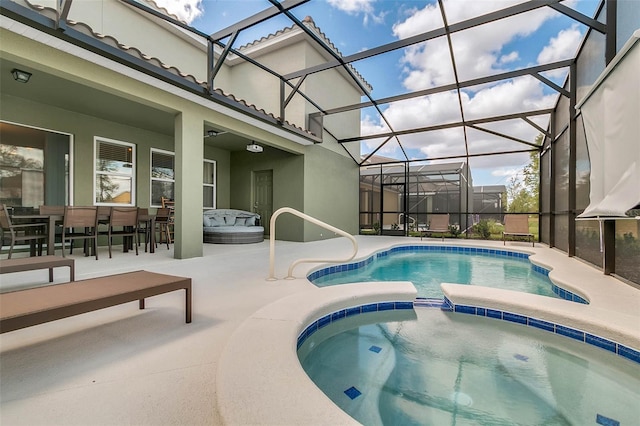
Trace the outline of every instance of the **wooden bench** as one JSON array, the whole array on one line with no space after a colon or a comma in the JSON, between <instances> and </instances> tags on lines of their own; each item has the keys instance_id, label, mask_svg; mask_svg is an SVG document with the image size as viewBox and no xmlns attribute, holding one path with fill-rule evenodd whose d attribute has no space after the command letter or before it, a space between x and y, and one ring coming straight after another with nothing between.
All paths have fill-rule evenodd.
<instances>
[{"instance_id":1,"label":"wooden bench","mask_svg":"<svg viewBox=\"0 0 640 426\"><path fill-rule=\"evenodd\" d=\"M21 258L3 259L0 260L0 274L29 271L43 269L49 269L49 282L53 282L53 268L66 266L70 268L70 281L75 281L74 261L75 260L53 255L49 255L45 256L41 256Z\"/></svg>"},{"instance_id":2,"label":"wooden bench","mask_svg":"<svg viewBox=\"0 0 640 426\"><path fill-rule=\"evenodd\" d=\"M182 289L186 290L186 322L191 323L191 278L167 275L145 271L131 272L66 283L28 289L0 294L0 333L16 330L129 302L139 300L139 308L144 310L145 304L144 298Z\"/></svg>"}]
</instances>

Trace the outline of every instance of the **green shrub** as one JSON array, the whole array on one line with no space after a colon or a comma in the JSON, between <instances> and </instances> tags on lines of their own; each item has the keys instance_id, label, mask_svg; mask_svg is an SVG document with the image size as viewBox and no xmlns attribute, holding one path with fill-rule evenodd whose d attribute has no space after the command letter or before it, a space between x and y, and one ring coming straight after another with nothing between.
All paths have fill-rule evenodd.
<instances>
[{"instance_id":1,"label":"green shrub","mask_svg":"<svg viewBox=\"0 0 640 426\"><path fill-rule=\"evenodd\" d=\"M490 232L490 234L495 235L501 235L504 229L504 225L500 224L502 223L497 222L493 219L487 219Z\"/></svg>"},{"instance_id":2,"label":"green shrub","mask_svg":"<svg viewBox=\"0 0 640 426\"><path fill-rule=\"evenodd\" d=\"M380 232L380 224L379 222L375 222L373 225L373 229L374 229L376 235L378 235Z\"/></svg>"},{"instance_id":3,"label":"green shrub","mask_svg":"<svg viewBox=\"0 0 640 426\"><path fill-rule=\"evenodd\" d=\"M491 234L491 228L488 220L484 219L483 219L473 226L474 233L478 234L481 238L485 239L489 239Z\"/></svg>"}]
</instances>

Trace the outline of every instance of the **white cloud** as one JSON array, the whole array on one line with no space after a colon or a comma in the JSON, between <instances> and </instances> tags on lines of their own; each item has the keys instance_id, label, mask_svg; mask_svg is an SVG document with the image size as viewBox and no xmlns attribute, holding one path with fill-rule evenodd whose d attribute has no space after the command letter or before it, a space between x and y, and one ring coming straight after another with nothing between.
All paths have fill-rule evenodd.
<instances>
[{"instance_id":1,"label":"white cloud","mask_svg":"<svg viewBox=\"0 0 640 426\"><path fill-rule=\"evenodd\" d=\"M540 38L536 33L546 21L559 15L550 8L543 8L534 11L452 34L457 71L461 81L513 70L513 64L521 59L519 50L531 49ZM466 89L460 94L466 120L554 107L558 95L545 93L545 85L530 75ZM405 49L401 62L404 87L410 92L455 82L448 44L445 36ZM414 98L388 105L384 113L395 130L407 129L460 121L460 111L457 92L449 92L420 98ZM401 136L402 146L413 155L430 158L457 156L465 153L464 136L461 127L439 131ZM458 22L515 4L521 4L522 0L479 1L475 0L443 0L448 24ZM433 3L419 10L415 9L405 20L393 26L394 36L401 39L442 27L442 17L437 5ZM576 25L561 31L540 50L537 59L540 64L573 57L582 36ZM529 146L507 138L501 138L486 132L467 128L466 137L470 154L527 150ZM499 178L512 175L528 162L528 153L490 157L477 157L470 160L473 167L495 170L494 177ZM534 142L539 133L537 129L520 119L484 124L480 127L528 142ZM388 130L383 126L370 119L362 128L362 134L375 134ZM545 126L547 117L531 117L538 125Z\"/></svg>"},{"instance_id":2,"label":"white cloud","mask_svg":"<svg viewBox=\"0 0 640 426\"><path fill-rule=\"evenodd\" d=\"M327 0L329 5L350 15L357 15L364 14L363 22L366 26L371 19L375 24L380 24L384 22L385 12L383 12L376 14L373 4L374 4L376 0Z\"/></svg>"},{"instance_id":3,"label":"white cloud","mask_svg":"<svg viewBox=\"0 0 640 426\"><path fill-rule=\"evenodd\" d=\"M205 12L203 11L202 0L154 0L158 6L166 9L171 14L175 15L182 20L190 24L194 20Z\"/></svg>"},{"instance_id":4,"label":"white cloud","mask_svg":"<svg viewBox=\"0 0 640 426\"><path fill-rule=\"evenodd\" d=\"M582 34L577 25L573 25L571 28L560 31L556 37L552 38L547 46L545 46L538 56L538 63L549 63L567 59L574 57L577 49L582 39Z\"/></svg>"},{"instance_id":5,"label":"white cloud","mask_svg":"<svg viewBox=\"0 0 640 426\"><path fill-rule=\"evenodd\" d=\"M375 0L327 0L330 5L335 8L343 11L349 14L356 15L362 13L373 13L373 4Z\"/></svg>"},{"instance_id":6,"label":"white cloud","mask_svg":"<svg viewBox=\"0 0 640 426\"><path fill-rule=\"evenodd\" d=\"M501 64L505 64L513 62L518 60L519 56L518 52L514 51L508 54L500 56L499 63Z\"/></svg>"},{"instance_id":7,"label":"white cloud","mask_svg":"<svg viewBox=\"0 0 640 426\"><path fill-rule=\"evenodd\" d=\"M461 81L507 71L501 66L518 57L518 51L512 51L505 55L501 51L507 44L518 38L526 37L536 31L548 19L557 15L549 8L542 8L538 10L504 19L452 34L452 41L457 70ZM443 68L443 64L450 63L451 59L446 38L441 38L408 48L405 53L404 61L414 69L420 70L425 78L421 79L414 78L404 81L408 90L417 90L453 82L453 73L449 66ZM401 39L442 27L443 23L441 13L437 4L431 4L416 12L405 20L393 26L393 34ZM488 13L497 9L520 3L520 0L480 1L446 0L443 5L450 24Z\"/></svg>"},{"instance_id":8,"label":"white cloud","mask_svg":"<svg viewBox=\"0 0 640 426\"><path fill-rule=\"evenodd\" d=\"M522 168L499 168L492 171L491 175L495 177L510 177L518 175L522 173Z\"/></svg>"}]
</instances>

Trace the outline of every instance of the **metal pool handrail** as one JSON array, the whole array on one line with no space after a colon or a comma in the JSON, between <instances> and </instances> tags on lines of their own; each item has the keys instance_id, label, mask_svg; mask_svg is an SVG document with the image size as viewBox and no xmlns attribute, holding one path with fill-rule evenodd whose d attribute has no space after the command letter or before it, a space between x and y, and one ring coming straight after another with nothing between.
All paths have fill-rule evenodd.
<instances>
[{"instance_id":1,"label":"metal pool handrail","mask_svg":"<svg viewBox=\"0 0 640 426\"><path fill-rule=\"evenodd\" d=\"M294 267L301 263L330 263L346 262L354 258L357 253L358 249L357 241L353 236L344 231L294 209L289 207L284 207L277 210L273 214L270 221L270 263L269 276L266 280L276 280L274 272L275 252L275 223L278 216L283 213L289 213L299 217L312 223L350 239L353 245L354 250L351 256L345 259L300 259L295 261L290 265L286 279L294 279L292 274Z\"/></svg>"}]
</instances>

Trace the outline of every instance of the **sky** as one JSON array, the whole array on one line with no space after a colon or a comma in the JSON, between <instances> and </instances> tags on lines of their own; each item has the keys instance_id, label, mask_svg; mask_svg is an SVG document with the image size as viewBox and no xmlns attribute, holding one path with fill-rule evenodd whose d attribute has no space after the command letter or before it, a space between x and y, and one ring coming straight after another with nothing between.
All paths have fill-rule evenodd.
<instances>
[{"instance_id":1,"label":"sky","mask_svg":"<svg viewBox=\"0 0 640 426\"><path fill-rule=\"evenodd\" d=\"M574 57L587 28L545 6L537 11L452 34L458 79L463 81ZM299 20L310 15L318 27L344 56L444 26L442 16L436 0L313 0L292 10ZM446 38L439 38L385 55L352 64L373 88L371 95L376 99L439 86L456 81ZM493 84L468 88L462 92L461 98L465 119L488 117L507 113L554 107L558 94L534 77L521 77ZM155 0L158 5L166 8L194 27L209 34L270 7L270 2L262 0ZM461 121L457 92L453 91L382 105L385 115L395 130ZM461 128L429 133L429 141L425 143L425 134L416 134L403 137L402 142L409 158L442 157L463 154L465 150ZM474 185L508 184L512 176L519 175L529 160L528 153L502 156L470 158ZM524 1L520 0L443 0L449 25ZM526 146L507 139L499 140L489 134L471 129L467 131L470 153L519 149ZM241 33L234 48L293 25L288 19L280 16ZM539 132L520 119L483 126L533 143ZM364 135L384 132L389 129L373 108L362 111L360 132ZM563 4L592 18L599 0L565 0ZM389 143L376 154L401 159L397 144ZM566 71L544 73L543 75L561 86L566 78ZM361 145L363 153L371 152L380 142L375 140ZM540 117L533 120L544 128L549 117Z\"/></svg>"}]
</instances>

